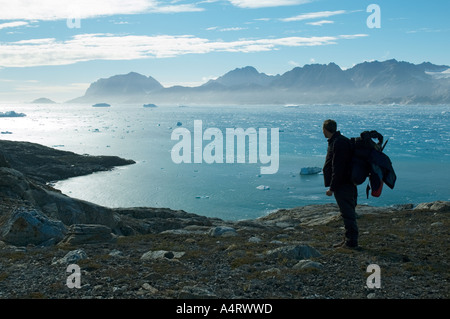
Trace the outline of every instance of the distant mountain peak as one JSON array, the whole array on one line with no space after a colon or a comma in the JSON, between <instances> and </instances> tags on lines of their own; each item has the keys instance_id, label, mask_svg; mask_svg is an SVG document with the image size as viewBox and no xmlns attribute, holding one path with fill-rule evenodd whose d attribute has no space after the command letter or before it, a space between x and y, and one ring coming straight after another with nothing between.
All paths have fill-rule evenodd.
<instances>
[{"instance_id":1,"label":"distant mountain peak","mask_svg":"<svg viewBox=\"0 0 450 319\"><path fill-rule=\"evenodd\" d=\"M85 96L94 96L103 97L121 95L125 96L128 95L144 95L150 92L162 89L163 87L160 83L153 78L145 76L136 72L131 72L127 74L115 75L108 78L103 78L91 84L87 90Z\"/></svg>"},{"instance_id":2,"label":"distant mountain peak","mask_svg":"<svg viewBox=\"0 0 450 319\"><path fill-rule=\"evenodd\" d=\"M273 76L262 73L252 66L238 67L198 87L184 87L180 86L165 88L156 80L133 71L126 74L117 75L92 83L84 96L69 102L97 102L104 99L121 103L138 102L162 104L196 103L203 104L302 104L313 103L352 104L387 103L410 104L418 103L443 104L450 103L450 66L436 65L429 62L418 64L390 59L383 61L369 61L360 63L344 70L333 61L326 64L307 64L302 67L296 67L280 75Z\"/></svg>"},{"instance_id":3,"label":"distant mountain peak","mask_svg":"<svg viewBox=\"0 0 450 319\"><path fill-rule=\"evenodd\" d=\"M32 101L31 103L48 104L53 104L57 103L52 100L44 97L40 98L39 98Z\"/></svg>"},{"instance_id":4,"label":"distant mountain peak","mask_svg":"<svg viewBox=\"0 0 450 319\"><path fill-rule=\"evenodd\" d=\"M217 83L224 86L229 87L239 86L246 85L254 85L265 86L269 85L271 81L271 77L263 73L260 73L255 67L251 66L246 66L241 68L237 68L214 80L209 81L209 82L205 84L209 86L213 83Z\"/></svg>"}]
</instances>

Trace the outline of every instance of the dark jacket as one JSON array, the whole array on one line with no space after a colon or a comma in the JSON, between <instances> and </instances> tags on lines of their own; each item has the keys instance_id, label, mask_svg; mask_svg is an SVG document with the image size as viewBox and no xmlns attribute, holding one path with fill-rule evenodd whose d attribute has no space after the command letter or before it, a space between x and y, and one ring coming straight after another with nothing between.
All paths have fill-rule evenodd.
<instances>
[{"instance_id":1,"label":"dark jacket","mask_svg":"<svg viewBox=\"0 0 450 319\"><path fill-rule=\"evenodd\" d=\"M325 187L329 187L331 191L335 191L340 185L353 184L351 179L352 147L349 139L337 131L328 140L328 147L327 154L323 170Z\"/></svg>"}]
</instances>

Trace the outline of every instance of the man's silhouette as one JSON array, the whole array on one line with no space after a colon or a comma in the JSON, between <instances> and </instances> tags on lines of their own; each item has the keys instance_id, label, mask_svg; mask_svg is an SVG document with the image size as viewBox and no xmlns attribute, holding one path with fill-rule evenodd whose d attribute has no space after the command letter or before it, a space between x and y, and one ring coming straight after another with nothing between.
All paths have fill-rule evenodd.
<instances>
[{"instance_id":1,"label":"man's silhouette","mask_svg":"<svg viewBox=\"0 0 450 319\"><path fill-rule=\"evenodd\" d=\"M345 231L345 236L342 242L335 244L334 247L345 247L354 248L358 247L358 229L355 210L357 203L357 187L353 183L351 177L352 147L349 139L341 134L337 129L337 125L335 121L330 119L323 122L323 131L324 135L328 140L328 149L323 171L325 187L330 187L326 192L327 196L334 196L339 207L341 215L344 221Z\"/></svg>"}]
</instances>

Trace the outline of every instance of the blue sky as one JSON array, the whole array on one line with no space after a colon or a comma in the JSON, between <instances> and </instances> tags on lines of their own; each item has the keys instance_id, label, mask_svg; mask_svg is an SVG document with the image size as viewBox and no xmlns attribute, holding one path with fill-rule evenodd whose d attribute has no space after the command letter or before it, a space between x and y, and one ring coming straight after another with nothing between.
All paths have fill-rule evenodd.
<instances>
[{"instance_id":1,"label":"blue sky","mask_svg":"<svg viewBox=\"0 0 450 319\"><path fill-rule=\"evenodd\" d=\"M39 1L21 0L0 0L0 101L29 101L43 96L62 102L83 95L90 83L102 78L133 71L153 77L167 87L175 85L195 86L200 85L233 69L250 65L267 74L281 74L295 67L315 63L327 64L333 61L344 69L365 61L394 59L416 63L427 61L437 64L450 65L450 24L448 20L450 0L421 1L391 0L177 0L170 1L142 0L123 1L117 0L43 0ZM367 19L377 12L367 10L370 4L376 4L380 10L380 19L369 21L380 22L380 28L369 28Z\"/></svg>"}]
</instances>

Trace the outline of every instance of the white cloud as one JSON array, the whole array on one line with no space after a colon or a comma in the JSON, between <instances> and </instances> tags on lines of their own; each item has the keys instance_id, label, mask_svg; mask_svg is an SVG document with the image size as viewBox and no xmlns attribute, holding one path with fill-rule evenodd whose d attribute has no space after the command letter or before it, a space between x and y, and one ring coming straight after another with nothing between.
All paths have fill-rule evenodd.
<instances>
[{"instance_id":1,"label":"white cloud","mask_svg":"<svg viewBox=\"0 0 450 319\"><path fill-rule=\"evenodd\" d=\"M229 0L229 2L235 6L242 8L253 8L274 7L283 6L298 5L308 3L312 1L310 0Z\"/></svg>"},{"instance_id":2,"label":"white cloud","mask_svg":"<svg viewBox=\"0 0 450 319\"><path fill-rule=\"evenodd\" d=\"M325 20L322 20L314 22L309 22L305 24L316 26L321 26L325 24L333 24L334 22L335 21Z\"/></svg>"},{"instance_id":3,"label":"white cloud","mask_svg":"<svg viewBox=\"0 0 450 319\"><path fill-rule=\"evenodd\" d=\"M65 41L60 41L51 38L27 40L15 42L3 42L0 54L0 67L23 67L53 65L66 65L84 61L99 60L132 60L150 58L166 58L189 54L204 54L212 52L235 52L246 53L276 50L285 47L317 46L335 44L341 39L352 39L368 35L355 35L308 37L291 37L262 39L240 40L227 42L223 41L214 41L189 35L173 36L168 35L150 36L137 36L133 35L119 36L108 34L82 34Z\"/></svg>"},{"instance_id":4,"label":"white cloud","mask_svg":"<svg viewBox=\"0 0 450 319\"><path fill-rule=\"evenodd\" d=\"M354 39L363 37L367 37L369 35L365 34L354 34L352 35L340 35L339 38L344 39Z\"/></svg>"},{"instance_id":5,"label":"white cloud","mask_svg":"<svg viewBox=\"0 0 450 319\"><path fill-rule=\"evenodd\" d=\"M133 14L154 12L161 13L190 12L199 11L203 11L203 9L195 6L194 4L165 4L161 1L151 0L130 0L126 1L118 0L54 0L42 0L38 1L32 0L0 0L0 20L58 20L72 18L77 18L82 19L121 14Z\"/></svg>"},{"instance_id":6,"label":"white cloud","mask_svg":"<svg viewBox=\"0 0 450 319\"><path fill-rule=\"evenodd\" d=\"M303 14L288 18L280 19L285 22L299 21L313 19L317 19L326 18L332 16L348 13L344 10L339 10L337 11L325 11L309 13Z\"/></svg>"},{"instance_id":7,"label":"white cloud","mask_svg":"<svg viewBox=\"0 0 450 319\"><path fill-rule=\"evenodd\" d=\"M235 27L230 27L228 28L223 28L219 30L220 32L235 31L239 31L248 29L249 28Z\"/></svg>"},{"instance_id":8,"label":"white cloud","mask_svg":"<svg viewBox=\"0 0 450 319\"><path fill-rule=\"evenodd\" d=\"M12 22L4 23L0 24L0 29L9 28L24 26L28 25L28 22L22 21L16 21Z\"/></svg>"}]
</instances>

